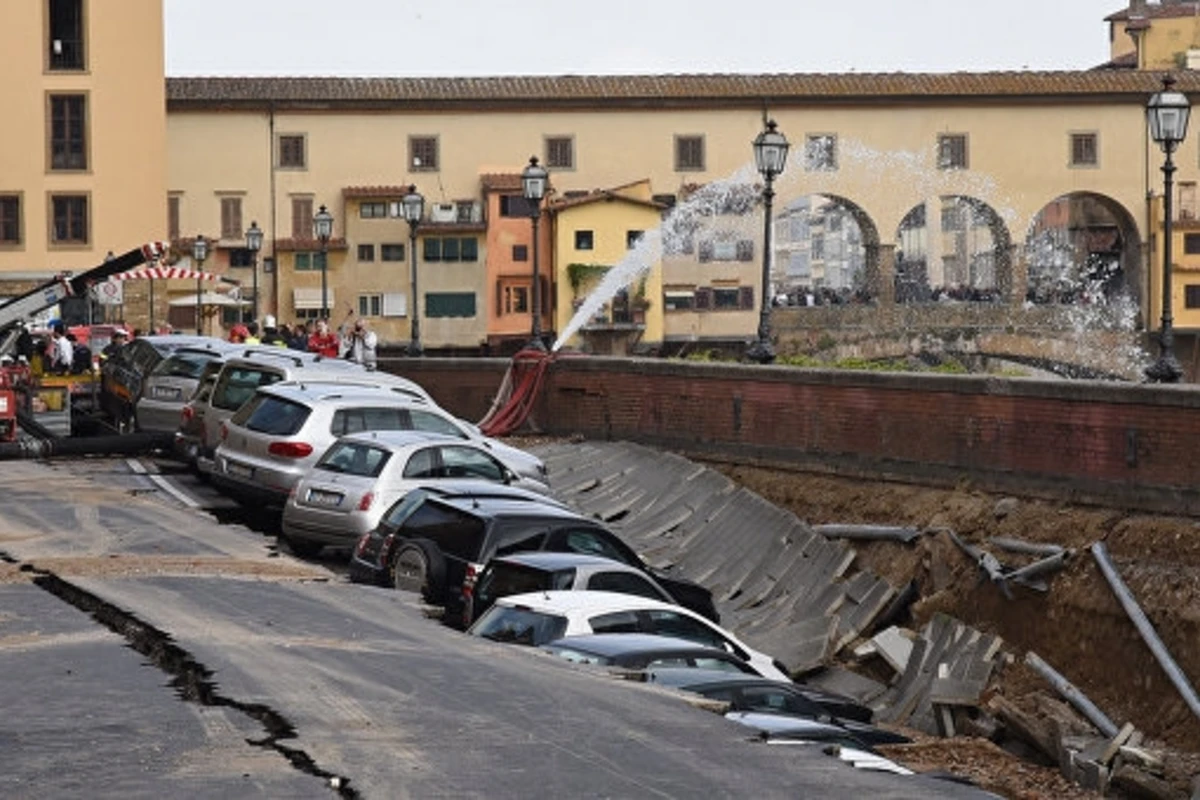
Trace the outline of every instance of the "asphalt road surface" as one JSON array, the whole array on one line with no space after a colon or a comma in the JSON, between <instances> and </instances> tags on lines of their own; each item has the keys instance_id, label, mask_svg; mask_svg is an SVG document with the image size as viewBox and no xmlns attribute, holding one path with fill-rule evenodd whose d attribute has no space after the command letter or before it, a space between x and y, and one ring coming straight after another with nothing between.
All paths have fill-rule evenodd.
<instances>
[{"instance_id":1,"label":"asphalt road surface","mask_svg":"<svg viewBox=\"0 0 1200 800\"><path fill-rule=\"evenodd\" d=\"M277 549L273 514L243 511L167 461L92 460L0 463L0 797L63 797L615 797L964 798L990 796L947 781L861 772L814 747L774 747L752 740L743 728L676 695L568 664L536 651L474 639L440 624L409 594L348 584L340 553L307 563Z\"/></svg>"}]
</instances>

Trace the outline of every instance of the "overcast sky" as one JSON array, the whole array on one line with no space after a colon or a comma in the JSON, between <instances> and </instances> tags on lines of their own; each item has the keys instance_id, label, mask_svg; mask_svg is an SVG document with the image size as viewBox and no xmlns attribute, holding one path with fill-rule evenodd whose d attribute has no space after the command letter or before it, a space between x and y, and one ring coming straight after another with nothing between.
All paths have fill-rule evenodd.
<instances>
[{"instance_id":1,"label":"overcast sky","mask_svg":"<svg viewBox=\"0 0 1200 800\"><path fill-rule=\"evenodd\" d=\"M167 73L171 75L305 75L408 76L737 72L886 72L1087 69L1108 59L1108 28L1103 18L1127 5L1120 0L578 0L165 0Z\"/></svg>"}]
</instances>

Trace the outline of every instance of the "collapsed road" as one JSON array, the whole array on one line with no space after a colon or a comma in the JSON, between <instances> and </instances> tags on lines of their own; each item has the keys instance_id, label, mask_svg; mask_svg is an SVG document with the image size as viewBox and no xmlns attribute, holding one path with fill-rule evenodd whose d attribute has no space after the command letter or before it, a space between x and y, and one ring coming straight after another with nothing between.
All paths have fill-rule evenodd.
<instances>
[{"instance_id":1,"label":"collapsed road","mask_svg":"<svg viewBox=\"0 0 1200 800\"><path fill-rule=\"evenodd\" d=\"M238 523L228 508L208 510L205 495L169 492L119 459L6 463L0 533L0 695L5 721L0 737L0 793L7 797L106 795L423 797L430 796L574 796L669 797L746 794L773 797L980 797L984 793L946 781L863 773L813 748L771 747L750 739L743 729L664 692L603 677L527 650L471 638L430 620L411 594L351 585L335 570L278 553L272 538Z\"/></svg>"}]
</instances>

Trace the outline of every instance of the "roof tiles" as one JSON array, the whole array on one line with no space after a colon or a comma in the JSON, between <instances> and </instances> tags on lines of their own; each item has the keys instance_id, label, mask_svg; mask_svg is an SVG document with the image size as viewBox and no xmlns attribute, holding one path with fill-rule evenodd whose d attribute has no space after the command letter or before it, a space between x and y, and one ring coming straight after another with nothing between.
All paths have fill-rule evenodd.
<instances>
[{"instance_id":1,"label":"roof tiles","mask_svg":"<svg viewBox=\"0 0 1200 800\"><path fill-rule=\"evenodd\" d=\"M774 103L896 99L1030 97L1126 95L1140 99L1157 90L1161 76L1151 71L1091 71L1047 72L867 73L717 74L616 76L517 76L418 78L265 77L179 77L167 79L167 99L172 108L274 105L284 107L369 106L538 105L725 104L736 102ZM1200 91L1200 75L1182 70L1178 76L1181 90Z\"/></svg>"}]
</instances>

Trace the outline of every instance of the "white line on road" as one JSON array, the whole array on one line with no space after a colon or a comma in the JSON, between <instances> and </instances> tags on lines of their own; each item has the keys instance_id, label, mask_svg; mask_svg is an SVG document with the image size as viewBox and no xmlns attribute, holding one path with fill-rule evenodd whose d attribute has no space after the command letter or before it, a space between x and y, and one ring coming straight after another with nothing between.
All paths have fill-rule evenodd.
<instances>
[{"instance_id":1,"label":"white line on road","mask_svg":"<svg viewBox=\"0 0 1200 800\"><path fill-rule=\"evenodd\" d=\"M161 475L148 472L138 459L131 458L125 460L132 472L146 477L157 486L185 505L190 508L199 508L201 504L188 494Z\"/></svg>"}]
</instances>

